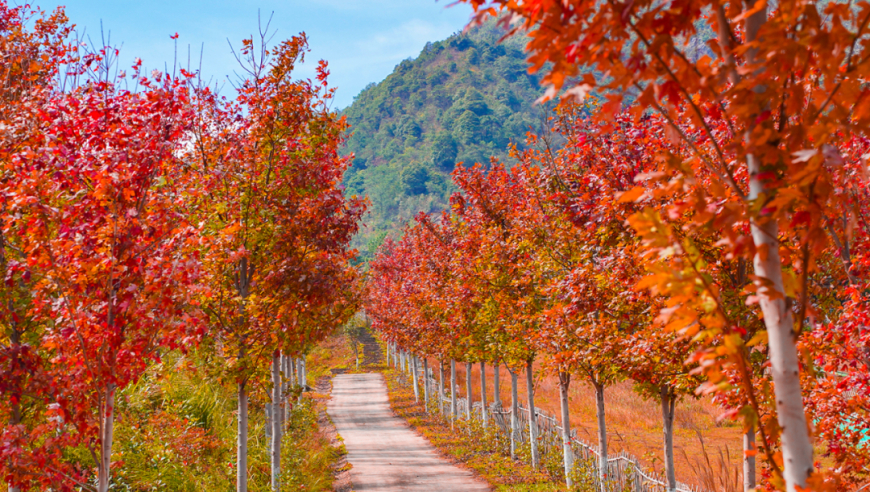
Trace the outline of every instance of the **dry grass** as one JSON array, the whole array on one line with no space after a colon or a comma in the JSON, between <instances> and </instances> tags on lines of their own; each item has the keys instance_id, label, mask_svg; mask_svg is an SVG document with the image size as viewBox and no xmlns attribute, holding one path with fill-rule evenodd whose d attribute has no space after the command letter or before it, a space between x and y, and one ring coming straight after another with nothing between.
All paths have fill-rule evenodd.
<instances>
[{"instance_id":1,"label":"dry grass","mask_svg":"<svg viewBox=\"0 0 870 492\"><path fill-rule=\"evenodd\" d=\"M731 422L718 422L717 418L721 411L710 399L687 398L677 404L675 420L675 464L677 480L691 485L702 486L716 492L730 492L729 486L734 480L734 469L738 472L737 483L741 484L740 470L741 426ZM663 468L663 432L661 420L661 408L658 402L645 400L634 391L630 382L622 382L605 390L606 416L610 452L625 451L637 456L645 467L661 472ZM594 389L581 381L573 379L569 393L572 427L576 429L579 437L593 444L597 442ZM558 379L554 376L537 377L535 392L536 405L552 415L559 415ZM500 369L500 396L505 407L510 400L510 375L503 365ZM480 377L479 364L475 364L472 371L474 401L480 401ZM457 383L461 395L465 395L465 363L457 363ZM493 368L487 367L487 391L489 402L493 397ZM524 402L527 394L524 375L519 376L519 398ZM437 376L438 362L434 359L428 362ZM708 452L716 458L710 460L703 458ZM449 378L449 365L444 374Z\"/></svg>"},{"instance_id":2,"label":"dry grass","mask_svg":"<svg viewBox=\"0 0 870 492\"><path fill-rule=\"evenodd\" d=\"M491 485L498 491L535 492L565 491L564 484L544 470L535 471L523 460L515 461L498 451L494 436L477 427L469 431L464 421L458 420L452 428L449 420L436 413L427 414L423 409L422 403L415 403L413 391L407 384L397 381L396 371L388 369L383 371L387 384L391 408L399 417L403 418L418 432L430 442L447 458L470 469Z\"/></svg>"}]
</instances>

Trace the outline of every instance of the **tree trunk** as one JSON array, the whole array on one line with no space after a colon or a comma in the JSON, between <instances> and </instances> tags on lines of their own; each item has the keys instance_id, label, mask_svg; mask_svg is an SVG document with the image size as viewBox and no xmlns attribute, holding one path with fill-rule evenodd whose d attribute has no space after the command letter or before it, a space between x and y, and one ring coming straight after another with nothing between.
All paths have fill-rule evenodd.
<instances>
[{"instance_id":1,"label":"tree trunk","mask_svg":"<svg viewBox=\"0 0 870 492\"><path fill-rule=\"evenodd\" d=\"M676 399L673 390L666 385L661 385L660 390L663 422L664 446L664 460L667 482L667 490L670 492L676 491L676 482L674 466L673 431L674 415Z\"/></svg>"},{"instance_id":2,"label":"tree trunk","mask_svg":"<svg viewBox=\"0 0 870 492\"><path fill-rule=\"evenodd\" d=\"M306 358L304 354L300 358L300 368L299 372L300 380L300 384L303 391L307 391L307 377Z\"/></svg>"},{"instance_id":3,"label":"tree trunk","mask_svg":"<svg viewBox=\"0 0 870 492\"><path fill-rule=\"evenodd\" d=\"M752 452L753 454L756 450L755 439L755 426L753 425L744 433L743 440L743 449L744 451L743 466L744 492L755 490L756 484L756 472L755 455L748 455L747 452Z\"/></svg>"},{"instance_id":4,"label":"tree trunk","mask_svg":"<svg viewBox=\"0 0 870 492\"><path fill-rule=\"evenodd\" d=\"M532 364L533 360L529 359L527 363L527 385L528 399L529 421L529 427L531 451L532 467L537 470L540 461L538 453L537 442L537 427L534 400L534 385Z\"/></svg>"},{"instance_id":5,"label":"tree trunk","mask_svg":"<svg viewBox=\"0 0 870 492\"><path fill-rule=\"evenodd\" d=\"M494 366L494 383L493 404L497 410L501 410L502 407L500 395L500 384L499 363L495 361Z\"/></svg>"},{"instance_id":6,"label":"tree trunk","mask_svg":"<svg viewBox=\"0 0 870 492\"><path fill-rule=\"evenodd\" d=\"M570 381L570 374L566 372L559 372L560 404L562 428L563 454L565 478L568 490L571 490L573 486L572 474L573 468L573 453L571 445L568 392Z\"/></svg>"},{"instance_id":7,"label":"tree trunk","mask_svg":"<svg viewBox=\"0 0 870 492\"><path fill-rule=\"evenodd\" d=\"M264 427L266 441L271 445L271 440L273 424L272 423L273 416L272 405L271 403L267 403L264 405L265 419L266 423Z\"/></svg>"},{"instance_id":8,"label":"tree trunk","mask_svg":"<svg viewBox=\"0 0 870 492\"><path fill-rule=\"evenodd\" d=\"M595 390L597 423L599 450L599 458L598 475L602 492L606 492L607 466L608 468L608 445L606 429L604 389L604 385L594 380L592 382Z\"/></svg>"},{"instance_id":9,"label":"tree trunk","mask_svg":"<svg viewBox=\"0 0 870 492\"><path fill-rule=\"evenodd\" d=\"M438 399L439 409L439 413L443 414L444 410L444 363L442 359L439 363L439 385L438 389L439 393Z\"/></svg>"},{"instance_id":10,"label":"tree trunk","mask_svg":"<svg viewBox=\"0 0 870 492\"><path fill-rule=\"evenodd\" d=\"M282 357L282 367L283 375L281 409L281 419L282 433L286 424L289 413L289 398L288 398L291 382L292 384L292 375L290 369L293 365L289 363L289 358L285 353Z\"/></svg>"},{"instance_id":11,"label":"tree trunk","mask_svg":"<svg viewBox=\"0 0 870 492\"><path fill-rule=\"evenodd\" d=\"M518 400L518 374L512 369L508 368L511 375L511 430L510 434L511 438L510 443L511 459L516 460L517 443L519 435Z\"/></svg>"},{"instance_id":12,"label":"tree trunk","mask_svg":"<svg viewBox=\"0 0 870 492\"><path fill-rule=\"evenodd\" d=\"M359 370L359 347L357 342L355 338L351 338L351 342L353 349L355 357L355 364L356 370Z\"/></svg>"},{"instance_id":13,"label":"tree trunk","mask_svg":"<svg viewBox=\"0 0 870 492\"><path fill-rule=\"evenodd\" d=\"M424 401L424 409L428 414L429 410L428 404L429 405L430 394L429 385L429 377L428 358L424 357L423 360L423 379Z\"/></svg>"},{"instance_id":14,"label":"tree trunk","mask_svg":"<svg viewBox=\"0 0 870 492\"><path fill-rule=\"evenodd\" d=\"M466 362L466 390L467 398L466 419L470 421L471 419L473 405L472 382L472 372L473 364L470 362Z\"/></svg>"},{"instance_id":15,"label":"tree trunk","mask_svg":"<svg viewBox=\"0 0 870 492\"><path fill-rule=\"evenodd\" d=\"M115 385L110 383L105 390L104 402L100 417L101 422L100 449L100 461L98 469L98 492L108 492L111 473L111 460L114 420L114 409Z\"/></svg>"},{"instance_id":16,"label":"tree trunk","mask_svg":"<svg viewBox=\"0 0 870 492\"><path fill-rule=\"evenodd\" d=\"M281 436L282 432L280 415L281 401L280 352L276 350L273 354L272 363L272 415L271 424L272 426L270 448L271 482L273 492L280 492L280 466Z\"/></svg>"},{"instance_id":17,"label":"tree trunk","mask_svg":"<svg viewBox=\"0 0 870 492\"><path fill-rule=\"evenodd\" d=\"M411 359L412 380L414 388L415 403L419 403L420 395L419 391L418 372L418 359L416 356L412 356Z\"/></svg>"},{"instance_id":18,"label":"tree trunk","mask_svg":"<svg viewBox=\"0 0 870 492\"><path fill-rule=\"evenodd\" d=\"M237 448L237 492L247 492L247 454L248 420L248 398L245 386L245 382L238 383L238 409Z\"/></svg>"},{"instance_id":19,"label":"tree trunk","mask_svg":"<svg viewBox=\"0 0 870 492\"><path fill-rule=\"evenodd\" d=\"M487 397L486 388L486 377L485 362L481 360L480 364L481 378L481 392L482 414L482 421L484 429L486 429L488 425Z\"/></svg>"},{"instance_id":20,"label":"tree trunk","mask_svg":"<svg viewBox=\"0 0 870 492\"><path fill-rule=\"evenodd\" d=\"M770 212L765 212L763 206L758 206L759 216L751 219L751 232L756 251L753 263L755 276L770 282L768 286L758 288L759 302L767 330L778 422L782 430L781 436L784 470L787 492L794 492L799 487L805 487L808 477L813 471L813 452L802 397L794 320L786 301L778 239L778 225L775 218L769 216ZM753 203L761 197L767 201L776 194L776 185L761 177L766 170L758 156L749 153L746 158L749 175L749 200ZM767 7L747 18L745 25L747 43L755 40L761 27L767 20ZM753 63L757 54L754 49L746 52L747 63Z\"/></svg>"},{"instance_id":21,"label":"tree trunk","mask_svg":"<svg viewBox=\"0 0 870 492\"><path fill-rule=\"evenodd\" d=\"M451 426L454 420L455 422L457 408L456 389L456 365L455 360L451 359L450 370L450 380L451 386L450 390L451 400L451 407L450 411L451 421Z\"/></svg>"}]
</instances>

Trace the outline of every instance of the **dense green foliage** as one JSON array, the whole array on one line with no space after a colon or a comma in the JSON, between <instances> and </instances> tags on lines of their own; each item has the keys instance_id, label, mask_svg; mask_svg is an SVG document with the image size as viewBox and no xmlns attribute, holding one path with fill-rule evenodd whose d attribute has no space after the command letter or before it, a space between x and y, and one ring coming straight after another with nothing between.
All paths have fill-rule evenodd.
<instances>
[{"instance_id":1,"label":"dense green foliage","mask_svg":"<svg viewBox=\"0 0 870 492\"><path fill-rule=\"evenodd\" d=\"M542 111L535 101L542 93L536 76L528 74L523 37L515 37L499 42L505 31L492 21L465 33L458 33L443 41L428 44L417 58L405 60L381 83L368 85L344 111L353 131L343 151L355 154L354 165L346 172L344 183L349 194L368 195L373 204L355 245L365 255L379 245L386 233L398 230L418 212L433 212L444 208L454 188L449 175L456 163L489 162L491 156L504 158L511 142L521 146L527 131L540 125Z\"/></svg>"}]
</instances>

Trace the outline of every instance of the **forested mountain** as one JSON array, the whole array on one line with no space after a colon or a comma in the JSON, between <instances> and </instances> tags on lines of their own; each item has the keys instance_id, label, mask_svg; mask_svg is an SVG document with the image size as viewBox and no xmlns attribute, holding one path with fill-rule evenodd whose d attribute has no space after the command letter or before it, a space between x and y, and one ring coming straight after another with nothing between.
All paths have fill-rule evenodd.
<instances>
[{"instance_id":1,"label":"forested mountain","mask_svg":"<svg viewBox=\"0 0 870 492\"><path fill-rule=\"evenodd\" d=\"M521 146L528 128L541 126L541 107L534 102L542 93L536 76L528 74L523 37L515 37L499 42L505 31L492 21L465 33L457 33L445 40L428 44L416 59L406 59L383 81L366 87L344 111L353 132L344 149L345 154L355 153L354 166L346 172L344 181L348 194L366 194L371 198L372 206L356 244L364 256L378 246L388 232L400 230L403 224L421 210L431 212L444 209L454 188L449 177L456 162L489 162L490 156L505 157L510 141Z\"/></svg>"}]
</instances>

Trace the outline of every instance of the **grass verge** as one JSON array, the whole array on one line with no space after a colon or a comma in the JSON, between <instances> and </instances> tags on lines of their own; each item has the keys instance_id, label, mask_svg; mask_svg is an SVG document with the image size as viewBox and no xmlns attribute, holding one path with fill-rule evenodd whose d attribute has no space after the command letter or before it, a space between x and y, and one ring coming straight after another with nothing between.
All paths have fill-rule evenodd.
<instances>
[{"instance_id":1,"label":"grass verge","mask_svg":"<svg viewBox=\"0 0 870 492\"><path fill-rule=\"evenodd\" d=\"M397 379L403 377L390 368L383 371L387 385L391 407L398 416L403 418L418 432L450 459L467 467L499 491L545 492L566 490L563 482L550 470L551 464L545 463L541 470L535 470L521 458L527 453L520 449L519 460L512 460L507 451L509 444L499 441L495 433L485 431L475 419L470 422L459 419L451 424L450 420L437 413L426 413L422 401L416 404L413 389Z\"/></svg>"}]
</instances>

